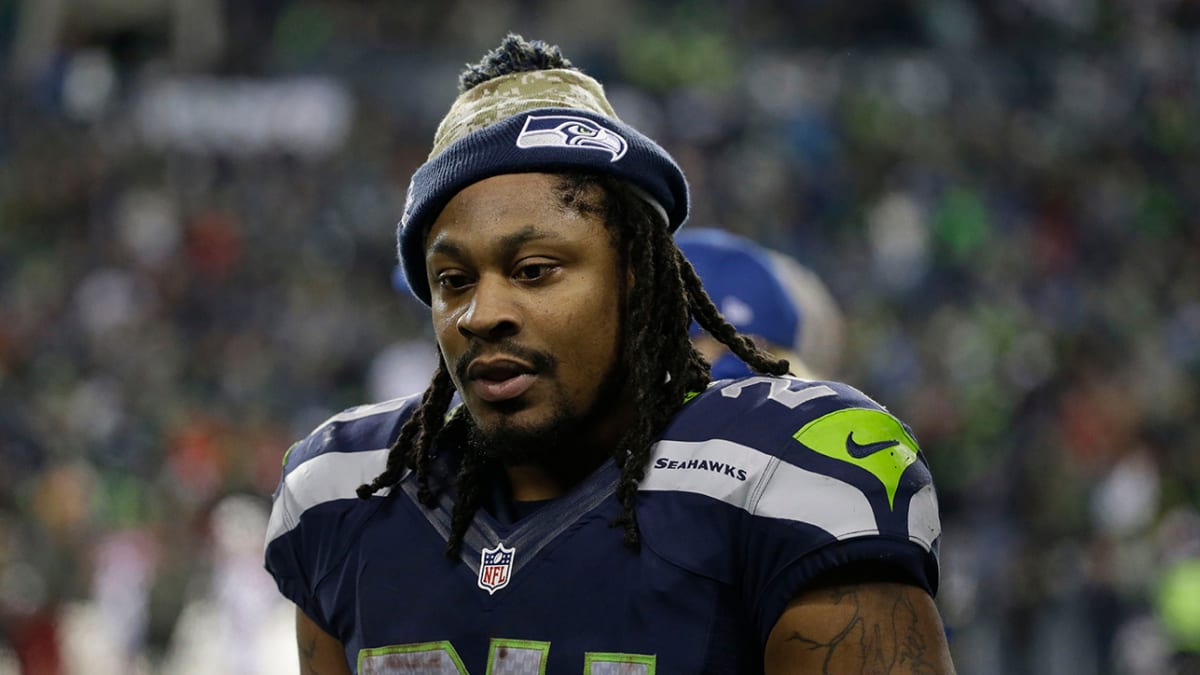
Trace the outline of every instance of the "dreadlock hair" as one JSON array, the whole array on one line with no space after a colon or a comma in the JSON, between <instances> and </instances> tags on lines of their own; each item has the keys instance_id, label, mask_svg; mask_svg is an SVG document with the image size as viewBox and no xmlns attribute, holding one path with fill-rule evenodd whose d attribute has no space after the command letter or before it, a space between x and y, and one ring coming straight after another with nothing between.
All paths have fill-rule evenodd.
<instances>
[{"instance_id":1,"label":"dreadlock hair","mask_svg":"<svg viewBox=\"0 0 1200 675\"><path fill-rule=\"evenodd\" d=\"M582 213L601 213L623 270L632 272L633 283L620 323L620 367L630 378L627 383L635 418L611 451L621 475L615 492L623 510L611 525L622 527L624 544L636 548L641 540L634 512L638 486L644 477L654 440L685 402L689 393L703 391L710 382L710 367L692 344L688 332L692 318L756 371L778 375L788 373L788 362L770 357L724 319L702 287L701 280L676 245L661 216L633 186L611 175L574 170L563 173L557 189L561 203ZM416 411L406 420L390 449L385 470L371 482L359 487L356 494L364 499L399 482L407 469L415 472L419 501L428 508L435 505L436 492L430 480L435 446L462 446L467 422L465 413L446 415L455 388L440 352L438 368ZM509 34L502 45L464 72L459 82L463 91L501 75L532 70L571 67L555 47ZM451 559L460 553L463 538L481 502L492 467L480 453L464 451L453 482L457 492L446 553Z\"/></svg>"}]
</instances>

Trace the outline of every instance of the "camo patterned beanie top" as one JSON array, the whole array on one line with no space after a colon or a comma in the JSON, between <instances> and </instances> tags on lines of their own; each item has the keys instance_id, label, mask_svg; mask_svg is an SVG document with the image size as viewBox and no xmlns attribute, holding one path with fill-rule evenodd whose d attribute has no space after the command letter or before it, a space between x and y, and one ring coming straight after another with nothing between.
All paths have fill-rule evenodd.
<instances>
[{"instance_id":1,"label":"camo patterned beanie top","mask_svg":"<svg viewBox=\"0 0 1200 675\"><path fill-rule=\"evenodd\" d=\"M424 237L446 203L462 189L485 178L504 174L578 169L608 173L627 180L652 205L672 232L687 219L689 199L687 182L680 167L657 143L620 121L608 101L599 82L571 66L555 46L509 34L498 48L488 53L478 65L469 66L459 79L461 92L438 127L429 159L414 173L409 186L403 216L397 228L399 258L408 284L415 296L428 306L431 300L424 259Z\"/></svg>"}]
</instances>

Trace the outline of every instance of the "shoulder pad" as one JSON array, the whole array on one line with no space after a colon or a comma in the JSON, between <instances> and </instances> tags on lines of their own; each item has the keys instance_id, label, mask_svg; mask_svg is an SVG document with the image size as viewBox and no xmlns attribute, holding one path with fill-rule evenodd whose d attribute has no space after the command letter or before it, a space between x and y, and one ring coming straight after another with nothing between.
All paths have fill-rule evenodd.
<instances>
[{"instance_id":1,"label":"shoulder pad","mask_svg":"<svg viewBox=\"0 0 1200 675\"><path fill-rule=\"evenodd\" d=\"M329 418L304 438L291 446L284 457L282 478L275 492L267 537L268 542L294 528L305 511L322 504L340 499L357 498L356 487L372 480L384 470L389 449L403 424L419 404L420 394L379 403L350 408Z\"/></svg>"},{"instance_id":2,"label":"shoulder pad","mask_svg":"<svg viewBox=\"0 0 1200 675\"><path fill-rule=\"evenodd\" d=\"M383 499L358 499L356 491L359 486L372 480L385 470L388 452L404 421L410 417L419 402L419 395L381 403L351 408L332 417L290 448L284 458L283 475L274 496L266 537L265 566L282 593L296 604L329 633L333 629L316 596L316 587L353 548L351 544Z\"/></svg>"},{"instance_id":3,"label":"shoulder pad","mask_svg":"<svg viewBox=\"0 0 1200 675\"><path fill-rule=\"evenodd\" d=\"M649 543L673 542L663 555L674 560L719 559L696 549L702 538L677 537L671 532L728 532L744 531L746 520L791 524L797 540L787 546L797 556L832 542L870 536L914 542L930 552L941 530L931 475L910 430L880 405L849 385L784 377L757 376L718 382L688 403L674 419L657 444L640 487L647 503L645 531ZM738 567L729 559L710 575L724 578ZM731 550L735 542L711 542L710 551Z\"/></svg>"},{"instance_id":4,"label":"shoulder pad","mask_svg":"<svg viewBox=\"0 0 1200 675\"><path fill-rule=\"evenodd\" d=\"M837 382L803 380L792 376L781 377L757 375L738 379L716 381L682 408L662 435L663 440L695 441L719 438L764 449L783 445L782 440L791 436L806 423L839 409L856 408L886 411L883 407L853 387Z\"/></svg>"}]
</instances>

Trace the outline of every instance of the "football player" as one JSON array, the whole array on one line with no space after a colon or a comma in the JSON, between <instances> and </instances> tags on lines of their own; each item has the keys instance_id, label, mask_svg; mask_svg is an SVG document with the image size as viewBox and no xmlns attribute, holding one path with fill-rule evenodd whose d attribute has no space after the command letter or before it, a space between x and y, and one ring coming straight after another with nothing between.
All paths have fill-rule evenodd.
<instances>
[{"instance_id":1,"label":"football player","mask_svg":"<svg viewBox=\"0 0 1200 675\"><path fill-rule=\"evenodd\" d=\"M435 134L431 156L413 175L398 232L400 258L412 293L429 306L440 358L429 388L421 395L346 410L325 422L288 451L267 534L266 564L283 594L297 605L296 633L303 673L348 673L947 673L953 671L937 607L939 515L928 466L909 430L877 403L848 385L786 377L787 364L769 357L722 319L671 236L688 215L688 187L676 162L658 144L618 119L598 82L572 66L556 47L512 35L461 77L461 92ZM709 367L688 339L692 318L760 374L711 386Z\"/></svg>"},{"instance_id":2,"label":"football player","mask_svg":"<svg viewBox=\"0 0 1200 675\"><path fill-rule=\"evenodd\" d=\"M786 254L763 247L749 239L718 228L687 227L679 232L675 241L701 279L705 290L725 319L740 332L750 336L767 352L789 362L791 373L809 379L832 376L840 360L845 321L829 290L816 274ZM719 379L752 375L749 366L697 324L693 324L692 335L697 348L712 366L712 378Z\"/></svg>"}]
</instances>

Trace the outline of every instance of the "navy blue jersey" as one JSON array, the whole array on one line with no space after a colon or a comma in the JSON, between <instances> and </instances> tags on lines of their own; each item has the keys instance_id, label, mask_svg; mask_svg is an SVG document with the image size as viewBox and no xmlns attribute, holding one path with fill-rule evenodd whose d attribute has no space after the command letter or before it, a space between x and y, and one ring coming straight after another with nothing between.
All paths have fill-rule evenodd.
<instances>
[{"instance_id":1,"label":"navy blue jersey","mask_svg":"<svg viewBox=\"0 0 1200 675\"><path fill-rule=\"evenodd\" d=\"M388 448L419 400L415 397L351 409L330 419L290 450L275 498L267 539L266 565L283 592L323 629L340 640L353 671L364 674L429 673L742 673L760 671L766 638L788 602L817 576L847 564L864 562L890 567L933 593L937 584L938 506L928 467L908 429L879 405L846 384L758 376L716 383L686 404L659 438L636 501L642 546L631 550L610 523L621 511L614 494L620 473L610 461L565 495L508 525L481 509L467 533L459 559L445 557L454 495L446 489L433 509L418 504L414 476L367 500L357 499L354 489L382 472Z\"/></svg>"}]
</instances>

